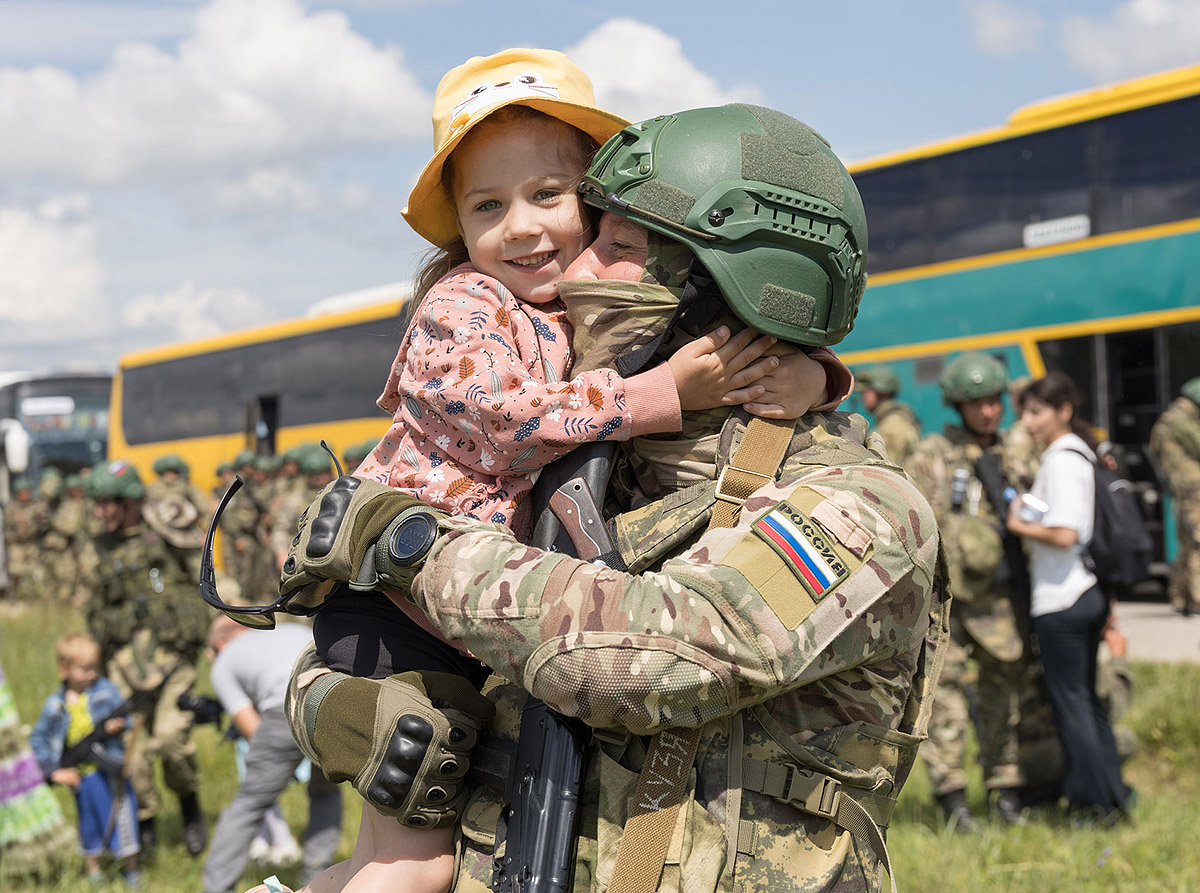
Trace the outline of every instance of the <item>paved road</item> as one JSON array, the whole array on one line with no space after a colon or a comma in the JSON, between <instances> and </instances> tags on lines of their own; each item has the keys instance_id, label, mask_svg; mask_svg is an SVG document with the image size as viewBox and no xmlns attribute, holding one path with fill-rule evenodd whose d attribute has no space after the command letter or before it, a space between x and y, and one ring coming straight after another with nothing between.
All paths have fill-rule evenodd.
<instances>
[{"instance_id":1,"label":"paved road","mask_svg":"<svg viewBox=\"0 0 1200 893\"><path fill-rule=\"evenodd\" d=\"M1200 614L1185 618L1174 610L1164 601L1128 601L1119 603L1116 610L1118 621L1127 638L1129 659L1136 660L1200 662Z\"/></svg>"}]
</instances>

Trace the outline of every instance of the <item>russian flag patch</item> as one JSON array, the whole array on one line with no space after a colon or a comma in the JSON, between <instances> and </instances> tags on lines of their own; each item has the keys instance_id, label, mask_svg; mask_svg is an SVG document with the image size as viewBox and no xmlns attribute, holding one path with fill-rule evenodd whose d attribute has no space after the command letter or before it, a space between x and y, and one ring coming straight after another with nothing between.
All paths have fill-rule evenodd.
<instances>
[{"instance_id":1,"label":"russian flag patch","mask_svg":"<svg viewBox=\"0 0 1200 893\"><path fill-rule=\"evenodd\" d=\"M782 502L753 524L754 533L764 540L784 559L788 566L818 601L849 574L849 570L836 553L827 534L812 520L786 502Z\"/></svg>"}]
</instances>

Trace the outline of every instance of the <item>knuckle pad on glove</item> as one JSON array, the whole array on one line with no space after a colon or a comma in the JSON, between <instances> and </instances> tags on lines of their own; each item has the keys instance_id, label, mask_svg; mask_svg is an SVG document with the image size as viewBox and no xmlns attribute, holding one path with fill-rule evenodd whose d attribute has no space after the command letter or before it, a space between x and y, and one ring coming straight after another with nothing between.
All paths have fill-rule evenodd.
<instances>
[{"instance_id":1,"label":"knuckle pad on glove","mask_svg":"<svg viewBox=\"0 0 1200 893\"><path fill-rule=\"evenodd\" d=\"M316 559L327 556L332 550L345 515L354 494L362 482L361 479L345 474L332 485L322 498L317 515L310 524L309 539L305 550L307 557Z\"/></svg>"}]
</instances>

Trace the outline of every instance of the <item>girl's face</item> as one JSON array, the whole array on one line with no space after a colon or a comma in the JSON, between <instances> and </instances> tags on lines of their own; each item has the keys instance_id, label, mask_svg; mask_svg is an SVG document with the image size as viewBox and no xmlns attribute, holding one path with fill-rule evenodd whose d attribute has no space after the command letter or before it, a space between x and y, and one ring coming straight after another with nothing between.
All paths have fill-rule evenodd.
<instances>
[{"instance_id":1,"label":"girl's face","mask_svg":"<svg viewBox=\"0 0 1200 893\"><path fill-rule=\"evenodd\" d=\"M1074 408L1068 403L1057 409L1033 396L1026 395L1021 414L1021 421L1030 432L1035 441L1042 445L1047 445L1071 430L1071 420Z\"/></svg>"},{"instance_id":2,"label":"girl's face","mask_svg":"<svg viewBox=\"0 0 1200 893\"><path fill-rule=\"evenodd\" d=\"M472 263L479 271L500 281L519 299L536 304L556 299L562 274L590 241L588 220L576 188L583 167L565 125L548 122L544 125L504 123L480 125L453 153L453 196L459 227Z\"/></svg>"}]
</instances>

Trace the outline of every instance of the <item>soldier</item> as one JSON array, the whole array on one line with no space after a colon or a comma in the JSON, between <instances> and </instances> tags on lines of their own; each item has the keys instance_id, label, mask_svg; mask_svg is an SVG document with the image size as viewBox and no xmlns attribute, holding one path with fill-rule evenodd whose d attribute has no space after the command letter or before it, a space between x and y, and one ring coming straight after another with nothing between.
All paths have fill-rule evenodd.
<instances>
[{"instance_id":1,"label":"soldier","mask_svg":"<svg viewBox=\"0 0 1200 893\"><path fill-rule=\"evenodd\" d=\"M189 481L189 467L178 455L170 454L155 460L152 468L158 479L146 486L146 493L143 505L143 516L147 524L162 537L170 548L177 551L177 557L186 564L194 579L198 579L200 567L200 551L204 541L205 530L210 509L209 499Z\"/></svg>"},{"instance_id":2,"label":"soldier","mask_svg":"<svg viewBox=\"0 0 1200 893\"><path fill-rule=\"evenodd\" d=\"M290 542L296 534L299 519L305 508L332 479L332 465L330 456L320 447L314 444L308 444L289 451L300 473L296 476L300 486L292 489L277 499L272 507L273 526L271 536L272 553L275 557L275 573L281 570L288 553Z\"/></svg>"},{"instance_id":3,"label":"soldier","mask_svg":"<svg viewBox=\"0 0 1200 893\"><path fill-rule=\"evenodd\" d=\"M41 541L46 525L46 513L43 505L34 499L34 482L27 476L18 476L13 483L13 498L4 509L5 537L10 584L9 591L15 598L34 600L44 596L47 590L47 578L41 558Z\"/></svg>"},{"instance_id":4,"label":"soldier","mask_svg":"<svg viewBox=\"0 0 1200 893\"><path fill-rule=\"evenodd\" d=\"M50 520L50 529L61 544L54 559L56 566L55 575L59 583L61 596L81 606L86 602L87 590L84 581L92 571L80 561L90 534L89 528L92 515L92 507L86 498L83 479L79 474L71 474L64 477L62 497Z\"/></svg>"},{"instance_id":5,"label":"soldier","mask_svg":"<svg viewBox=\"0 0 1200 893\"><path fill-rule=\"evenodd\" d=\"M1165 484L1171 493L1177 520L1178 550L1172 570L1168 591L1171 604L1185 616L1200 611L1200 376L1189 380L1182 386L1180 396L1173 400L1152 428L1149 444Z\"/></svg>"},{"instance_id":6,"label":"soldier","mask_svg":"<svg viewBox=\"0 0 1200 893\"><path fill-rule=\"evenodd\" d=\"M625 572L524 546L506 528L461 517L439 519L406 571L386 570L401 585L420 569L411 593L437 627L514 683L490 691L499 708L493 733L512 738L527 691L598 730L588 750L575 883L617 889L635 861L653 889L689 883L699 889L879 890L886 853L882 832L921 740L949 626L933 513L910 482L890 465L861 417L812 412L795 422L748 421L743 411L721 410L722 430L699 437L685 436L628 444L642 455L625 481L652 484L640 471L686 464L696 486L671 493L680 477L644 492L656 499L614 521ZM604 211L597 240L567 272L584 281L559 284L580 335L602 344L604 327L638 314L642 337L669 351L694 335L663 329L681 302L708 304L706 325L749 325L810 348L838 341L851 325L864 282L865 218L853 181L823 140L800 122L765 108L730 106L663 116L625 130L600 150L584 179L587 201ZM448 699L449 714L427 710L436 680L350 678L305 663L293 678L292 724L300 744L333 778L354 778L373 803L416 827L454 822L462 806L460 773L477 725L488 717L466 697ZM289 558L280 592L289 598L315 578L350 579L371 545L353 503L344 515L313 507ZM475 792L463 815L456 890L487 890L501 793L485 785ZM355 494L374 494L374 522L410 507L405 523L429 525L434 518L404 496L361 480ZM315 568L305 556L316 531L334 535L333 551L349 550L342 567ZM668 773L681 817L643 805ZM401 752L434 767L415 779ZM626 826L635 787L643 815ZM398 770L404 782L386 790L377 784ZM415 727L433 731L418 742L403 730ZM666 834L633 830L657 822ZM720 288L709 291L701 262ZM793 224L772 231L780 214Z\"/></svg>"},{"instance_id":7,"label":"soldier","mask_svg":"<svg viewBox=\"0 0 1200 893\"><path fill-rule=\"evenodd\" d=\"M266 529L269 515L256 465L256 454L247 450L238 454L233 463L235 470L243 479L245 485L238 499L231 503L227 511L222 515L220 523L226 572L237 581L243 599L254 600L262 595L265 578L261 570L262 552L260 532Z\"/></svg>"},{"instance_id":8,"label":"soldier","mask_svg":"<svg viewBox=\"0 0 1200 893\"><path fill-rule=\"evenodd\" d=\"M195 745L190 738L192 716L177 707L178 696L190 692L196 680L196 662L204 645L210 615L195 597L195 579L179 555L142 521L142 508L145 489L133 465L120 461L93 471L87 482L103 521L103 531L94 541L96 576L85 614L91 635L100 643L110 676L126 696L137 690L153 693L136 714L141 733L131 737L128 759L130 777L138 798L138 814L143 850L151 849L156 841L155 819L162 806L154 778L154 760L161 759L166 785L178 795L184 824L182 837L189 852L197 856L205 847L207 831L197 798L198 771Z\"/></svg>"},{"instance_id":9,"label":"soldier","mask_svg":"<svg viewBox=\"0 0 1200 893\"><path fill-rule=\"evenodd\" d=\"M920 423L911 407L895 398L900 389L899 378L890 366L878 365L856 372L856 389L860 391L863 405L874 418L874 429L884 441L889 458L898 466L904 466L921 437Z\"/></svg>"},{"instance_id":10,"label":"soldier","mask_svg":"<svg viewBox=\"0 0 1200 893\"><path fill-rule=\"evenodd\" d=\"M349 473L353 473L373 450L379 441L376 437L345 448L342 458L344 469Z\"/></svg>"},{"instance_id":11,"label":"soldier","mask_svg":"<svg viewBox=\"0 0 1200 893\"><path fill-rule=\"evenodd\" d=\"M235 476L235 471L233 463L228 461L219 463L216 469L217 481L212 493L214 499L219 500L233 480Z\"/></svg>"},{"instance_id":12,"label":"soldier","mask_svg":"<svg viewBox=\"0 0 1200 893\"><path fill-rule=\"evenodd\" d=\"M905 468L932 506L941 529L955 596L953 642L946 659L927 742L920 752L930 774L932 789L948 824L961 833L973 831L975 827L966 798L965 750L968 713L965 690L968 650L978 663L979 753L991 814L1010 825L1023 822L1018 789L1023 785L1018 746L1019 697L1025 672L1023 627L1028 609L1027 571L1020 545L1009 538L996 505L1007 485L1025 491L1031 482L1027 461L1012 458L1001 423L1007 374L1001 362L985 353L966 353L949 362L938 381L944 401L958 412L962 423L922 439Z\"/></svg>"}]
</instances>

